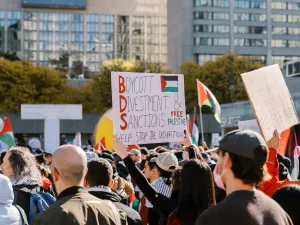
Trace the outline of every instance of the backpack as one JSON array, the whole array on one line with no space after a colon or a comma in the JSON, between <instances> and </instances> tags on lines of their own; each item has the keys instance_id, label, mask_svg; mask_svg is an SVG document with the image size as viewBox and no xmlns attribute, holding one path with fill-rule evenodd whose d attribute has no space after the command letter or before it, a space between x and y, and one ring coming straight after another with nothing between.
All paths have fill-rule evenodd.
<instances>
[{"instance_id":1,"label":"backpack","mask_svg":"<svg viewBox=\"0 0 300 225\"><path fill-rule=\"evenodd\" d=\"M38 192L34 193L31 193L30 198L30 207L28 220L30 224L38 214L43 212L57 200L51 195L51 194L43 192Z\"/></svg>"},{"instance_id":2,"label":"backpack","mask_svg":"<svg viewBox=\"0 0 300 225\"><path fill-rule=\"evenodd\" d=\"M19 212L21 216L22 224L23 225L29 225L27 218L27 217L24 211L20 206L16 205L15 206Z\"/></svg>"}]
</instances>

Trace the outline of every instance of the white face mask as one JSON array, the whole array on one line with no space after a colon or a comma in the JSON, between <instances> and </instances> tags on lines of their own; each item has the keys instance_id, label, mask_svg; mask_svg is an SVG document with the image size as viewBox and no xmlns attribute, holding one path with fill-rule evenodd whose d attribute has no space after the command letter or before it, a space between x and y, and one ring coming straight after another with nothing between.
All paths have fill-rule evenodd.
<instances>
[{"instance_id":1,"label":"white face mask","mask_svg":"<svg viewBox=\"0 0 300 225\"><path fill-rule=\"evenodd\" d=\"M188 160L189 158L188 152L187 151L183 151L183 160Z\"/></svg>"}]
</instances>

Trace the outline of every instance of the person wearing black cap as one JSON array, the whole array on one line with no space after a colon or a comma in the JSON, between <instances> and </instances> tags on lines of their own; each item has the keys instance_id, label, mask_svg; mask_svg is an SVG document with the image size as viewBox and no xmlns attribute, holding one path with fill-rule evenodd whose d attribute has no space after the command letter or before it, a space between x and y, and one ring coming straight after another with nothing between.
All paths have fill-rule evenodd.
<instances>
[{"instance_id":1,"label":"person wearing black cap","mask_svg":"<svg viewBox=\"0 0 300 225\"><path fill-rule=\"evenodd\" d=\"M234 225L288 225L293 224L290 218L282 208L273 200L260 191L254 188L264 179L266 170L264 166L267 160L268 154L268 148L267 144L261 135L253 131L247 130L237 130L229 133L221 140L219 148L217 149L219 158L218 162L214 171L214 176L217 186L226 190L227 197L215 206L201 214L195 225L227 224Z\"/></svg>"}]
</instances>

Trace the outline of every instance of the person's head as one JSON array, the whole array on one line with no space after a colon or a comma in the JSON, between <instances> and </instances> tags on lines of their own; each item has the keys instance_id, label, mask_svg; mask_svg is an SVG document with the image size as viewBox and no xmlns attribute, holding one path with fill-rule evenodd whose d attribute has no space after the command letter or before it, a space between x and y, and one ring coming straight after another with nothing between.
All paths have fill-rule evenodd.
<instances>
[{"instance_id":1,"label":"person's head","mask_svg":"<svg viewBox=\"0 0 300 225\"><path fill-rule=\"evenodd\" d=\"M122 159L118 154L114 152L112 155L113 155L114 159L113 161L115 165L122 161Z\"/></svg>"},{"instance_id":2,"label":"person's head","mask_svg":"<svg viewBox=\"0 0 300 225\"><path fill-rule=\"evenodd\" d=\"M12 186L11 182L8 177L5 176L0 174L0 205L10 205L12 204L14 199L14 195Z\"/></svg>"},{"instance_id":3,"label":"person's head","mask_svg":"<svg viewBox=\"0 0 300 225\"><path fill-rule=\"evenodd\" d=\"M220 145L218 149L218 153L219 159L214 172L216 184L221 188L226 187L226 192L229 185L237 187L237 186L246 185L250 188L256 186L265 178L266 172L264 165L267 160L268 154L267 144L261 135L253 131L247 130L237 130L229 133L220 141Z\"/></svg>"},{"instance_id":4,"label":"person's head","mask_svg":"<svg viewBox=\"0 0 300 225\"><path fill-rule=\"evenodd\" d=\"M104 186L112 188L114 184L113 177L113 169L111 165L107 160L102 158L97 158L99 159L93 159L92 161L88 162L88 171L86 175L86 184L85 186L89 188L90 187L101 186L99 185Z\"/></svg>"},{"instance_id":5,"label":"person's head","mask_svg":"<svg viewBox=\"0 0 300 225\"><path fill-rule=\"evenodd\" d=\"M87 141L86 139L86 145L92 145L92 141L88 139Z\"/></svg>"},{"instance_id":6,"label":"person's head","mask_svg":"<svg viewBox=\"0 0 300 225\"><path fill-rule=\"evenodd\" d=\"M141 154L139 150L135 149L134 149L129 152L130 158L131 158L134 163L135 161L135 163L140 161L141 159Z\"/></svg>"},{"instance_id":7,"label":"person's head","mask_svg":"<svg viewBox=\"0 0 300 225\"><path fill-rule=\"evenodd\" d=\"M159 146L155 148L155 152L159 154L170 151L162 146Z\"/></svg>"},{"instance_id":8,"label":"person's head","mask_svg":"<svg viewBox=\"0 0 300 225\"><path fill-rule=\"evenodd\" d=\"M54 184L55 184L57 193L58 195L64 190L70 187L77 186L83 186L84 182L84 178L87 172L87 159L86 154L80 147L73 145L62 145L53 153L51 170Z\"/></svg>"},{"instance_id":9,"label":"person's head","mask_svg":"<svg viewBox=\"0 0 300 225\"><path fill-rule=\"evenodd\" d=\"M160 177L170 179L172 175L173 172L175 172L178 166L178 161L175 155L169 152L165 152L157 156L153 155L147 157L147 162L146 160L145 166L144 173L145 171L145 176L152 181Z\"/></svg>"},{"instance_id":10,"label":"person's head","mask_svg":"<svg viewBox=\"0 0 300 225\"><path fill-rule=\"evenodd\" d=\"M149 152L147 148L143 147L141 148L140 149L141 155L141 159L146 159L146 158L149 154Z\"/></svg>"},{"instance_id":11,"label":"person's head","mask_svg":"<svg viewBox=\"0 0 300 225\"><path fill-rule=\"evenodd\" d=\"M44 154L44 158L45 162L43 162L47 165L51 165L52 163L52 153L45 152Z\"/></svg>"},{"instance_id":12,"label":"person's head","mask_svg":"<svg viewBox=\"0 0 300 225\"><path fill-rule=\"evenodd\" d=\"M113 162L114 160L114 158L112 154L104 153L97 153L99 158L102 158L110 160Z\"/></svg>"},{"instance_id":13,"label":"person's head","mask_svg":"<svg viewBox=\"0 0 300 225\"><path fill-rule=\"evenodd\" d=\"M186 147L184 148L183 157L185 159L199 159L203 160L202 156L200 154L198 147L195 145L190 145L192 146Z\"/></svg>"},{"instance_id":14,"label":"person's head","mask_svg":"<svg viewBox=\"0 0 300 225\"><path fill-rule=\"evenodd\" d=\"M283 187L278 190L273 194L272 198L285 210L292 220L294 225L300 225L300 215L299 211L300 193L300 186L298 185L290 185Z\"/></svg>"},{"instance_id":15,"label":"person's head","mask_svg":"<svg viewBox=\"0 0 300 225\"><path fill-rule=\"evenodd\" d=\"M41 155L36 155L35 157L35 161L37 165L42 165L44 162L44 158L43 154L39 154Z\"/></svg>"},{"instance_id":16,"label":"person's head","mask_svg":"<svg viewBox=\"0 0 300 225\"><path fill-rule=\"evenodd\" d=\"M38 169L37 169L34 157L28 149L24 147L11 147L7 152L3 160L3 164L1 166L4 175L10 178L11 179L20 179L30 175L31 178L35 178L38 182L41 182L41 175Z\"/></svg>"},{"instance_id":17,"label":"person's head","mask_svg":"<svg viewBox=\"0 0 300 225\"><path fill-rule=\"evenodd\" d=\"M214 188L214 184L213 175L208 165L207 164L196 159L187 161L183 166L181 172L181 176L178 207L176 211L176 215L182 225L194 224L199 215L207 209L212 206L216 204Z\"/></svg>"},{"instance_id":18,"label":"person's head","mask_svg":"<svg viewBox=\"0 0 300 225\"><path fill-rule=\"evenodd\" d=\"M33 154L34 154L34 156L40 155L43 154L43 150L41 149L36 149Z\"/></svg>"},{"instance_id":19,"label":"person's head","mask_svg":"<svg viewBox=\"0 0 300 225\"><path fill-rule=\"evenodd\" d=\"M4 158L7 152L8 151L2 151L0 154L0 167L2 165L3 161Z\"/></svg>"}]
</instances>

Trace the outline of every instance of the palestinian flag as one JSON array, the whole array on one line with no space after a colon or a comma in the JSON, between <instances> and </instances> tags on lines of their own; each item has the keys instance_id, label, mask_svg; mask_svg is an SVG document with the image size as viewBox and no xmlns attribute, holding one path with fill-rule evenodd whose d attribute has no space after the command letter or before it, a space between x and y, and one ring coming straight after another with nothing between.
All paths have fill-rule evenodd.
<instances>
[{"instance_id":1,"label":"palestinian flag","mask_svg":"<svg viewBox=\"0 0 300 225\"><path fill-rule=\"evenodd\" d=\"M0 117L0 151L7 150L9 149L9 147L17 145L15 143L15 142L13 133L11 125L8 117L5 117L3 121Z\"/></svg>"},{"instance_id":2,"label":"palestinian flag","mask_svg":"<svg viewBox=\"0 0 300 225\"><path fill-rule=\"evenodd\" d=\"M161 88L162 92L178 92L178 76L161 76Z\"/></svg>"},{"instance_id":3,"label":"palestinian flag","mask_svg":"<svg viewBox=\"0 0 300 225\"><path fill-rule=\"evenodd\" d=\"M192 135L192 140L193 144L197 145L198 147L199 139L199 131L196 118L196 115L194 115L192 126L192 132L191 137Z\"/></svg>"},{"instance_id":4,"label":"palestinian flag","mask_svg":"<svg viewBox=\"0 0 300 225\"><path fill-rule=\"evenodd\" d=\"M220 123L221 123L221 109L220 105L215 97L209 89L202 83L197 79L198 100L198 103L201 108L204 104L205 105L211 108L217 121Z\"/></svg>"}]
</instances>

